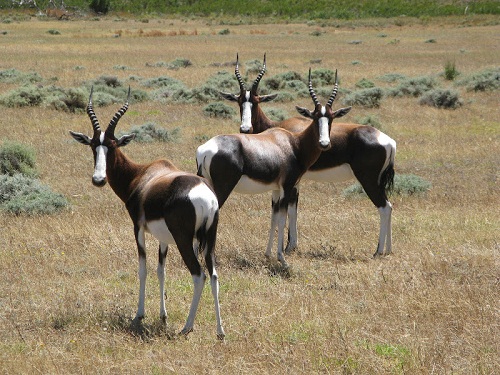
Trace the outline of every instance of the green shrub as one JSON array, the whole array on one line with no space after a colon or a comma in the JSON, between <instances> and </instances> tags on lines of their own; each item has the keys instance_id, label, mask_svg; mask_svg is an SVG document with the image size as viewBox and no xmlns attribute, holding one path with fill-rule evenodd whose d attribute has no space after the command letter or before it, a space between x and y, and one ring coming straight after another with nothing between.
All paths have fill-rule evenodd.
<instances>
[{"instance_id":1,"label":"green shrub","mask_svg":"<svg viewBox=\"0 0 500 375\"><path fill-rule=\"evenodd\" d=\"M169 130L159 127L153 122L148 122L139 126L133 126L128 134L134 134L135 136L134 140L140 142L151 142L155 141L164 142L169 142L176 141L179 137L180 129L176 128Z\"/></svg>"},{"instance_id":2,"label":"green shrub","mask_svg":"<svg viewBox=\"0 0 500 375\"><path fill-rule=\"evenodd\" d=\"M226 35L230 34L230 30L226 28L226 29L221 30L217 33L220 35Z\"/></svg>"},{"instance_id":3,"label":"green shrub","mask_svg":"<svg viewBox=\"0 0 500 375\"><path fill-rule=\"evenodd\" d=\"M313 85L316 88L322 86L330 86L334 84L335 82L335 71L329 69L323 68L318 68L320 69L316 69L311 72L311 77ZM308 82L308 76L304 81Z\"/></svg>"},{"instance_id":4,"label":"green shrub","mask_svg":"<svg viewBox=\"0 0 500 375\"><path fill-rule=\"evenodd\" d=\"M453 90L445 89L437 89L426 92L420 99L419 103L422 105L427 105L432 106L438 108L455 109L461 106L463 103L459 96L458 92Z\"/></svg>"},{"instance_id":5,"label":"green shrub","mask_svg":"<svg viewBox=\"0 0 500 375\"><path fill-rule=\"evenodd\" d=\"M424 77L408 78L400 82L400 83L396 88L388 89L387 91L387 95L395 97L409 96L418 97L422 95L426 92L435 88L436 82L434 78L430 77L422 76Z\"/></svg>"},{"instance_id":6,"label":"green shrub","mask_svg":"<svg viewBox=\"0 0 500 375\"><path fill-rule=\"evenodd\" d=\"M401 74L397 73L389 73L379 77L378 79L381 81L392 83L393 82L402 81L406 79L407 79L407 77Z\"/></svg>"},{"instance_id":7,"label":"green shrub","mask_svg":"<svg viewBox=\"0 0 500 375\"><path fill-rule=\"evenodd\" d=\"M19 71L15 69L8 69L6 70L0 71L0 82L7 83L23 83L23 84L39 82L43 80L41 76L37 72L24 73Z\"/></svg>"},{"instance_id":8,"label":"green shrub","mask_svg":"<svg viewBox=\"0 0 500 375\"><path fill-rule=\"evenodd\" d=\"M394 180L394 184L392 192L393 195L409 196L416 195L416 196L425 194L431 187L431 183L418 176L411 174L396 174ZM352 197L360 195L366 195L362 187L359 183L355 183L345 189L342 193L343 195L348 197Z\"/></svg>"},{"instance_id":9,"label":"green shrub","mask_svg":"<svg viewBox=\"0 0 500 375\"><path fill-rule=\"evenodd\" d=\"M375 87L375 84L371 81L365 78L363 78L354 85L358 88L366 89L367 88L371 88Z\"/></svg>"},{"instance_id":10,"label":"green shrub","mask_svg":"<svg viewBox=\"0 0 500 375\"><path fill-rule=\"evenodd\" d=\"M276 121L281 121L289 117L286 111L279 108L272 108L274 107L266 108L264 111L265 113L271 120Z\"/></svg>"},{"instance_id":11,"label":"green shrub","mask_svg":"<svg viewBox=\"0 0 500 375\"><path fill-rule=\"evenodd\" d=\"M346 95L343 101L345 105L357 106L361 106L367 108L377 108L380 106L380 102L383 96L383 90L377 87L373 87L356 91Z\"/></svg>"},{"instance_id":12,"label":"green shrub","mask_svg":"<svg viewBox=\"0 0 500 375\"><path fill-rule=\"evenodd\" d=\"M42 88L31 84L29 85L23 86L12 90L0 96L0 103L8 107L19 107L36 106L40 105L43 101L44 96Z\"/></svg>"},{"instance_id":13,"label":"green shrub","mask_svg":"<svg viewBox=\"0 0 500 375\"><path fill-rule=\"evenodd\" d=\"M363 125L367 125L371 126L380 130L382 126L382 125L378 117L374 115L367 115L363 117L358 117L354 120L358 123Z\"/></svg>"},{"instance_id":14,"label":"green shrub","mask_svg":"<svg viewBox=\"0 0 500 375\"><path fill-rule=\"evenodd\" d=\"M55 29L50 29L46 32L52 35L59 35L61 34L60 31L59 31Z\"/></svg>"},{"instance_id":15,"label":"green shrub","mask_svg":"<svg viewBox=\"0 0 500 375\"><path fill-rule=\"evenodd\" d=\"M239 86L238 82L234 74L230 73L226 71L220 71L208 78L204 85L211 86L220 91L232 91Z\"/></svg>"},{"instance_id":16,"label":"green shrub","mask_svg":"<svg viewBox=\"0 0 500 375\"><path fill-rule=\"evenodd\" d=\"M453 80L460 74L456 68L455 63L453 62L447 61L444 68L444 76L446 80L450 80L451 81Z\"/></svg>"},{"instance_id":17,"label":"green shrub","mask_svg":"<svg viewBox=\"0 0 500 375\"><path fill-rule=\"evenodd\" d=\"M38 175L35 164L36 160L34 151L31 147L15 142L5 141L0 148L0 174L12 176L16 174L21 174L30 177L34 177Z\"/></svg>"},{"instance_id":18,"label":"green shrub","mask_svg":"<svg viewBox=\"0 0 500 375\"><path fill-rule=\"evenodd\" d=\"M169 88L173 91L175 91L182 88L185 88L185 85L180 81L176 79L172 78L168 76L161 76L159 77L153 78L142 81L142 85L149 88Z\"/></svg>"},{"instance_id":19,"label":"green shrub","mask_svg":"<svg viewBox=\"0 0 500 375\"><path fill-rule=\"evenodd\" d=\"M51 214L67 207L68 203L65 197L60 194L52 192L50 188L42 183L38 180L21 174L16 174L12 176L6 175L0 175L0 208L9 213L17 215L24 214L30 215Z\"/></svg>"},{"instance_id":20,"label":"green shrub","mask_svg":"<svg viewBox=\"0 0 500 375\"><path fill-rule=\"evenodd\" d=\"M457 84L466 87L467 91L494 91L500 89L500 68L496 67L498 68L487 69L477 73L471 75L459 81Z\"/></svg>"},{"instance_id":21,"label":"green shrub","mask_svg":"<svg viewBox=\"0 0 500 375\"><path fill-rule=\"evenodd\" d=\"M218 118L232 118L236 113L236 111L231 107L222 102L218 101L220 102L215 102L209 104L203 108L203 112L206 116Z\"/></svg>"}]
</instances>

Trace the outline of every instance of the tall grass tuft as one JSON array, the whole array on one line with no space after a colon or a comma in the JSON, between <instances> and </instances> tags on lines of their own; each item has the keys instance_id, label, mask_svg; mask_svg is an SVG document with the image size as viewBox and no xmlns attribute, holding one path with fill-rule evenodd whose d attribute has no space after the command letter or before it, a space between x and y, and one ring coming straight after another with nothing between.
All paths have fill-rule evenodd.
<instances>
[{"instance_id":1,"label":"tall grass tuft","mask_svg":"<svg viewBox=\"0 0 500 375\"><path fill-rule=\"evenodd\" d=\"M444 68L444 76L446 80L450 80L451 81L453 80L460 74L456 68L455 62L453 62L447 61Z\"/></svg>"}]
</instances>

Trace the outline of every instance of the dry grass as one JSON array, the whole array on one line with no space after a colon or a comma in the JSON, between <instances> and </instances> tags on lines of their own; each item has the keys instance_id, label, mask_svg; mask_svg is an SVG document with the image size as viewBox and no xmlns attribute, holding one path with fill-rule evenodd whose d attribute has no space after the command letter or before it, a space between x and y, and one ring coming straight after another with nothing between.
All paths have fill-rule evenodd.
<instances>
[{"instance_id":1,"label":"dry grass","mask_svg":"<svg viewBox=\"0 0 500 375\"><path fill-rule=\"evenodd\" d=\"M500 192L499 184L500 116L497 93L463 93L465 106L452 111L420 106L416 99L384 99L379 110L354 108L350 116L377 115L387 133L398 142L397 173L414 173L432 182L433 188L425 197L394 197L394 254L383 259L372 259L378 230L378 213L367 199L346 199L340 194L345 185L303 183L301 196L299 251L288 258L291 268L288 272L264 259L271 197L233 195L222 210L217 249L221 284L221 306L227 337L225 342L217 342L211 294L205 287L194 331L187 339L175 337L187 314L192 292L191 278L174 247L167 258L167 291L168 327L159 325L158 287L155 273L156 243L150 239L147 315L142 332L130 325L138 300L137 260L131 224L124 208L108 186L100 190L91 186L92 158L90 151L70 140L68 129L90 133L90 122L84 114L69 114L41 108L15 109L1 108L0 130L3 138L28 143L35 147L42 181L72 200L69 211L50 217L12 217L0 213L0 372L5 373L152 373L228 373L499 374ZM311 59L321 59L323 67L340 70L343 87L351 87L362 78L372 79L392 72L412 76L439 73L450 59L464 75L498 64L500 53L495 43L498 27L419 26L386 28L382 31L374 28L325 28L323 36L310 36L311 28L304 25L258 25L230 27L230 35L217 35L218 27L192 21L160 20L146 24L131 21L33 21L3 25L1 70L10 68L38 72L45 78L56 77L60 86L71 86L106 74L154 77L167 74L193 87L218 71L211 63L232 61L238 51L242 60L260 58L267 51L269 75L291 70L306 73ZM201 118L201 106L134 103L119 125L123 130L150 120L172 129L180 126L182 139L177 143L130 144L124 151L138 162L166 156L183 169L194 171L194 154L199 137L238 131L235 121ZM169 72L145 67L146 61L170 61L178 57L191 60L194 66ZM138 29L166 34L180 29L197 30L197 35L136 38ZM117 108L96 108L100 121L106 123ZM112 38L116 30L136 30L119 38ZM134 73L112 70L116 64L130 67ZM293 115L292 105L274 103ZM310 100L302 99L295 104L311 107ZM58 29L62 35L48 35L47 29ZM0 94L14 85L0 84ZM424 43L434 37L438 43ZM355 39L363 44L348 44Z\"/></svg>"}]
</instances>

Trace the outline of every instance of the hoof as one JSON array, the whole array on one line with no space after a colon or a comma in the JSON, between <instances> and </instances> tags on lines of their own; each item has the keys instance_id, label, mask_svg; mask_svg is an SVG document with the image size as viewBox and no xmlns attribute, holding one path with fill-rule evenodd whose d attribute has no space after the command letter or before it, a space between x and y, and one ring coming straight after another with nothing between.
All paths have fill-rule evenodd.
<instances>
[{"instance_id":1,"label":"hoof","mask_svg":"<svg viewBox=\"0 0 500 375\"><path fill-rule=\"evenodd\" d=\"M180 336L185 336L186 338L188 334L192 332L193 332L193 328L183 328L179 333Z\"/></svg>"},{"instance_id":2,"label":"hoof","mask_svg":"<svg viewBox=\"0 0 500 375\"><path fill-rule=\"evenodd\" d=\"M221 333L217 333L217 339L223 341L224 341L225 337L225 333L223 332Z\"/></svg>"}]
</instances>

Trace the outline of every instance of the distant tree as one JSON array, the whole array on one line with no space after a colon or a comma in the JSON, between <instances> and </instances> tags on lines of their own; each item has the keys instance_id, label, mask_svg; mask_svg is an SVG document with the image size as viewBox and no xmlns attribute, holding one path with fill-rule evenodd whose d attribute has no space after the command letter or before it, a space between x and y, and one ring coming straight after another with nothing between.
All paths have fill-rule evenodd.
<instances>
[{"instance_id":1,"label":"distant tree","mask_svg":"<svg viewBox=\"0 0 500 375\"><path fill-rule=\"evenodd\" d=\"M110 4L110 0L91 0L89 6L89 8L93 11L98 14L106 14L109 12Z\"/></svg>"}]
</instances>

